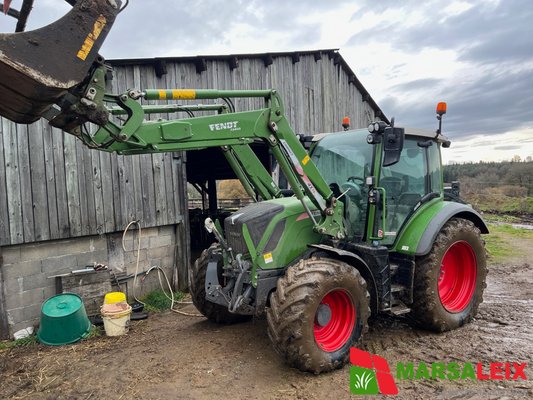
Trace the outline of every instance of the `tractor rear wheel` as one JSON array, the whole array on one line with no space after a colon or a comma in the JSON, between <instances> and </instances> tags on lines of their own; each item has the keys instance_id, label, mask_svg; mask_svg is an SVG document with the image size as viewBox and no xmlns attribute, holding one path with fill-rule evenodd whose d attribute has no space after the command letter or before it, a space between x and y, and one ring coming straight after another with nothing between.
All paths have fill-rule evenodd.
<instances>
[{"instance_id":1,"label":"tractor rear wheel","mask_svg":"<svg viewBox=\"0 0 533 400\"><path fill-rule=\"evenodd\" d=\"M351 346L356 346L367 328L367 320L370 314L369 303L369 295L366 289L366 282L355 268L341 261L320 257L313 258L301 260L293 266L289 267L284 277L280 278L277 283L277 290L270 296L270 306L267 310L268 334L277 352L284 357L290 366L317 374L342 367L348 360Z\"/></svg>"},{"instance_id":2,"label":"tractor rear wheel","mask_svg":"<svg viewBox=\"0 0 533 400\"><path fill-rule=\"evenodd\" d=\"M430 253L418 259L416 263L413 299L413 304L411 314L421 327L440 332L455 329L471 321L476 314L479 306L483 300L483 292L486 286L486 276L487 272L485 247L478 228L470 221L459 218L454 218L447 222L437 236Z\"/></svg>"},{"instance_id":3,"label":"tractor rear wheel","mask_svg":"<svg viewBox=\"0 0 533 400\"><path fill-rule=\"evenodd\" d=\"M250 319L250 316L241 315L230 313L226 307L211 302L206 299L205 285L206 273L209 260L209 252L218 247L218 245L214 244L208 249L204 250L194 264L190 271L189 278L189 288L193 303L200 313L202 314L210 320L222 324L230 324L245 321Z\"/></svg>"}]
</instances>

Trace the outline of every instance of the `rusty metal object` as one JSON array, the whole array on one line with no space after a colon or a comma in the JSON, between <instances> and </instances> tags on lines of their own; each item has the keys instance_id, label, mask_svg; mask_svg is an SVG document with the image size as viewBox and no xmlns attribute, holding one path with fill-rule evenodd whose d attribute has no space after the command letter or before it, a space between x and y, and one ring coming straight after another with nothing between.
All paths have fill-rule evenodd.
<instances>
[{"instance_id":1,"label":"rusty metal object","mask_svg":"<svg viewBox=\"0 0 533 400\"><path fill-rule=\"evenodd\" d=\"M19 33L0 34L0 115L18 123L30 123L37 120L55 103L70 90L85 80L88 72L95 61L101 61L98 51L103 43L121 7L121 1L99 0L81 0L76 3L72 10L56 22L37 30Z\"/></svg>"}]
</instances>

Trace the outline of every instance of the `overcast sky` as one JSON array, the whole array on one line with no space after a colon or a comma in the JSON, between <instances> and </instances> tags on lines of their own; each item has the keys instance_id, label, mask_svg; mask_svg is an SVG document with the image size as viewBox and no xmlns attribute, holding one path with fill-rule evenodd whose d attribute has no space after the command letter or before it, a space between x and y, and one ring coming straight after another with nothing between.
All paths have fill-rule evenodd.
<instances>
[{"instance_id":1,"label":"overcast sky","mask_svg":"<svg viewBox=\"0 0 533 400\"><path fill-rule=\"evenodd\" d=\"M369 0L347 1L337 0L261 1L257 0L197 1L169 0L131 0L130 4L119 17L101 52L105 58L127 58L308 50L327 48L338 48L358 77L388 117L395 116L398 125L435 129L436 125L434 110L437 101L447 101L448 107L443 130L452 140L452 147L445 152L445 161L505 160L519 154L523 159L533 154L533 0L471 0L461 1ZM36 0L27 29L43 26L67 12L70 6L64 0ZM0 17L0 31L12 31L15 27L13 18ZM12 7L19 9L23 0L13 0Z\"/></svg>"}]
</instances>

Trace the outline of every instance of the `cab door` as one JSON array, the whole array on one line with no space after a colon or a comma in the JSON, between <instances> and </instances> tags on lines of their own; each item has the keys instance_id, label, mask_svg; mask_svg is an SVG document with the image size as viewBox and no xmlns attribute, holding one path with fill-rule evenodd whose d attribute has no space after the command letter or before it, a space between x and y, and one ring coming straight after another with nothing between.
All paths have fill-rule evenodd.
<instances>
[{"instance_id":1,"label":"cab door","mask_svg":"<svg viewBox=\"0 0 533 400\"><path fill-rule=\"evenodd\" d=\"M440 153L437 142L418 137L408 136L404 142L404 147L399 160L396 164L382 168L379 178L379 186L383 189L385 196L385 226L383 230L383 236L382 245L392 245L403 225L423 201L440 196L442 184L440 164Z\"/></svg>"}]
</instances>

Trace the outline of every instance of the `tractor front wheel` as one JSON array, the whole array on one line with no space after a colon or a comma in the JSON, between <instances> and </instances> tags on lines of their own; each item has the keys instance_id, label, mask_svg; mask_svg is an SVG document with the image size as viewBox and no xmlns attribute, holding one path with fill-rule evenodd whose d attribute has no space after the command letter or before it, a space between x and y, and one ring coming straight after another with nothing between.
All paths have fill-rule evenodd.
<instances>
[{"instance_id":1,"label":"tractor front wheel","mask_svg":"<svg viewBox=\"0 0 533 400\"><path fill-rule=\"evenodd\" d=\"M301 261L288 269L284 277L280 278L277 283L277 290L270 296L270 307L267 311L268 333L276 351L284 357L289 365L308 372L319 373L342 367L348 360L351 346L356 346L367 328L367 320L370 314L369 303L369 295L366 289L366 282L355 268L341 261L320 257L313 257Z\"/></svg>"},{"instance_id":2,"label":"tractor front wheel","mask_svg":"<svg viewBox=\"0 0 533 400\"><path fill-rule=\"evenodd\" d=\"M193 303L200 313L202 314L210 320L222 324L230 324L245 321L250 319L250 316L241 315L230 313L226 307L211 302L206 299L205 285L206 273L209 260L209 253L219 246L213 243L210 248L203 251L198 259L197 259L189 272L189 289Z\"/></svg>"},{"instance_id":3,"label":"tractor front wheel","mask_svg":"<svg viewBox=\"0 0 533 400\"><path fill-rule=\"evenodd\" d=\"M413 304L411 314L421 327L440 332L455 329L469 322L476 314L479 306L483 299L483 292L486 286L486 253L479 229L470 221L459 218L454 218L447 222L437 236L429 254L418 259L416 263Z\"/></svg>"}]
</instances>

